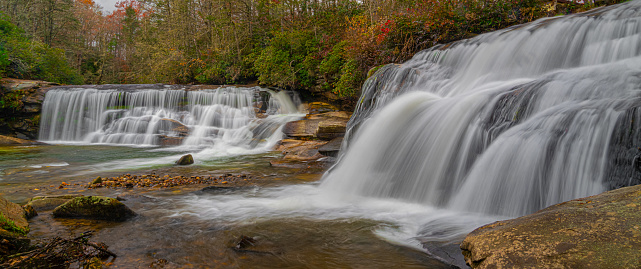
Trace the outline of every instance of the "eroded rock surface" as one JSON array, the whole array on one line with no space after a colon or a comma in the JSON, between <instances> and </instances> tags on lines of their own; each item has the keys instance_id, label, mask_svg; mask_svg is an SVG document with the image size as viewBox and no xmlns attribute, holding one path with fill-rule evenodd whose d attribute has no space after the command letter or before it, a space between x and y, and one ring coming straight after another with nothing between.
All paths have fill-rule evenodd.
<instances>
[{"instance_id":1,"label":"eroded rock surface","mask_svg":"<svg viewBox=\"0 0 641 269\"><path fill-rule=\"evenodd\" d=\"M574 200L548 207L533 214L514 219L496 222L479 228L468 235L460 246L467 264L474 268L637 268L641 266L641 185L618 189L593 196Z\"/></svg>"}]
</instances>

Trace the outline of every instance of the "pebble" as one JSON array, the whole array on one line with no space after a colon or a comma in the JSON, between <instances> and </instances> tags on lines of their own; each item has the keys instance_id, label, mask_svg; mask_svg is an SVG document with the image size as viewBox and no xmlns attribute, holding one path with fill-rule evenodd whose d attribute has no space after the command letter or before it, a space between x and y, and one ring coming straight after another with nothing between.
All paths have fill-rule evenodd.
<instances>
[{"instance_id":1,"label":"pebble","mask_svg":"<svg viewBox=\"0 0 641 269\"><path fill-rule=\"evenodd\" d=\"M162 176L153 174L139 175L123 174L125 175L114 177L102 177L102 182L94 184L89 183L87 188L91 189L104 187L109 188L132 188L136 187L151 188L155 187L164 188L184 185L201 184L228 184L231 182L252 180L252 176L244 174L228 174L217 176L208 175L206 176L174 176L166 175ZM61 188L67 183L63 183L60 187Z\"/></svg>"}]
</instances>

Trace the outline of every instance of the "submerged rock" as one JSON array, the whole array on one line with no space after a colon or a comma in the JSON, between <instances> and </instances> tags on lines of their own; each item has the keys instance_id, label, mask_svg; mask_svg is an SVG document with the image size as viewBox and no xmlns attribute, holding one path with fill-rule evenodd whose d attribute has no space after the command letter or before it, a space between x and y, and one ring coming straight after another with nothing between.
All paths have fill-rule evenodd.
<instances>
[{"instance_id":1,"label":"submerged rock","mask_svg":"<svg viewBox=\"0 0 641 269\"><path fill-rule=\"evenodd\" d=\"M190 154L189 154L182 156L177 162L176 160L176 164L181 165L189 165L194 163L194 160L192 155Z\"/></svg>"},{"instance_id":2,"label":"submerged rock","mask_svg":"<svg viewBox=\"0 0 641 269\"><path fill-rule=\"evenodd\" d=\"M95 196L86 196L84 197L77 197L55 208L52 213L54 217L65 218L73 218L94 219L114 221L123 221L136 215L136 213L134 212L125 205L116 199L107 197Z\"/></svg>"},{"instance_id":3,"label":"submerged rock","mask_svg":"<svg viewBox=\"0 0 641 269\"><path fill-rule=\"evenodd\" d=\"M78 197L82 197L84 195L60 195L56 196L38 196L31 198L25 206L26 207L30 207L37 212L39 212L51 210L61 205L74 198Z\"/></svg>"},{"instance_id":4,"label":"submerged rock","mask_svg":"<svg viewBox=\"0 0 641 269\"><path fill-rule=\"evenodd\" d=\"M467 264L474 268L634 268L641 266L641 215L641 185L619 189L593 196L574 200L551 206L533 214L514 219L497 222L478 228L467 236L460 246Z\"/></svg>"}]
</instances>

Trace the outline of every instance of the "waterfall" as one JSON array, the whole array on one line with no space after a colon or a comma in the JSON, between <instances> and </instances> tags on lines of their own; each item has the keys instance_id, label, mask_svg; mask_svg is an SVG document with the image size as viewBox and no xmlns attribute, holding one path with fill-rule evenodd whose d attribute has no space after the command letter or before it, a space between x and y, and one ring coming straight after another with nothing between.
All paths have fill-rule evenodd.
<instances>
[{"instance_id":1,"label":"waterfall","mask_svg":"<svg viewBox=\"0 0 641 269\"><path fill-rule=\"evenodd\" d=\"M344 146L338 163L325 175L321 186L324 191L347 197L362 196L399 199L454 210L506 216L520 216L566 200L597 194L611 188L641 183L641 175L633 170L630 163L641 143L641 50L641 1L631 1L625 3L574 15L549 18L422 51L401 65L386 65L366 81L356 110L348 125L348 142Z\"/></svg>"},{"instance_id":2,"label":"waterfall","mask_svg":"<svg viewBox=\"0 0 641 269\"><path fill-rule=\"evenodd\" d=\"M273 135L280 137L280 133L276 132L286 122L298 118L296 106L285 92L273 93L274 97L260 100L260 92L272 92L258 87L250 88L227 87L210 90L202 90L194 91L154 85L134 85L126 86L104 85L85 87L58 87L47 92L43 106L39 137L41 141L113 144L145 146L179 146L208 147L222 144L247 148L254 148ZM257 109L265 102L266 112L265 116L257 115ZM283 116L278 114L286 114L290 116Z\"/></svg>"}]
</instances>

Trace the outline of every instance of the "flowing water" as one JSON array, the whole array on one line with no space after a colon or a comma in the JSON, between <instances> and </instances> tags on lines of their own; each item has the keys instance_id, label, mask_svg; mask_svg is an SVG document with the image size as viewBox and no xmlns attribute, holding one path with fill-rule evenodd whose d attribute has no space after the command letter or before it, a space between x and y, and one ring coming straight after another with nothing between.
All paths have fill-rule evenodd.
<instances>
[{"instance_id":1,"label":"flowing water","mask_svg":"<svg viewBox=\"0 0 641 269\"><path fill-rule=\"evenodd\" d=\"M641 1L632 1L582 14L550 18L423 51L404 64L385 66L366 82L337 163L318 183L296 170L270 167L268 161L279 155L268 150L280 137L279 126L297 116L292 114L294 106L267 91L272 101L255 104L262 97L236 88L192 92L166 88L125 90L101 89L63 89L48 93L42 118L41 140L64 145L9 148L13 155L0 159L2 195L19 202L35 194L57 193L58 180L81 184L96 176L128 172L184 174L224 173L238 171L259 174L269 182L283 182L220 193L204 193L188 187L145 191L100 189L88 191L81 187L69 187L67 191L112 195L141 192L149 197L125 201L141 216L119 225L99 222L73 223L37 217L32 236L79 232L90 227L100 230L96 237L123 255L112 262L115 268L166 260L175 267L423 267L432 268L446 266L429 257L435 255L461 266L461 257L455 244L474 228L495 220L527 214L555 203L641 182L641 176L631 164L641 140ZM241 234L254 237L258 243L255 249L238 252L230 248ZM196 166L181 169L170 164L184 152L194 153ZM255 113L257 109L266 111L264 120Z\"/></svg>"}]
</instances>

